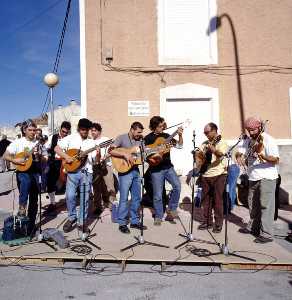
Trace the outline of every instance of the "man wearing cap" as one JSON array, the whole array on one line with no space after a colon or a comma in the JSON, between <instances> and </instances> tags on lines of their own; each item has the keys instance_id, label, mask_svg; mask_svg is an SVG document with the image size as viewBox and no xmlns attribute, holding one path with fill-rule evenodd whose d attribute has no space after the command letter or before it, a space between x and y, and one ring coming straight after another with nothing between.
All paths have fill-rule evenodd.
<instances>
[{"instance_id":1,"label":"man wearing cap","mask_svg":"<svg viewBox=\"0 0 292 300\"><path fill-rule=\"evenodd\" d=\"M63 227L63 231L66 233L74 229L76 222L79 230L85 229L87 233L89 232L86 221L88 214L89 199L92 183L92 174L93 172L92 167L95 162L95 158L100 151L96 150L88 154L85 164L81 168L74 172L68 172L66 186L66 203L68 211L68 219ZM71 149L80 149L81 151L85 151L95 146L95 142L89 138L89 131L92 126L92 122L85 118L79 120L76 134L69 135L60 140L55 148L55 152L68 163L73 163L73 158L66 154L65 151ZM80 190L80 209L78 219L76 209L77 203L76 194L78 187Z\"/></svg>"},{"instance_id":2,"label":"man wearing cap","mask_svg":"<svg viewBox=\"0 0 292 300\"><path fill-rule=\"evenodd\" d=\"M239 164L246 167L249 180L248 205L249 205L250 219L246 228L241 228L238 232L245 233L252 233L256 238L253 242L260 243L265 243L273 241L273 225L275 205L275 195L276 183L278 176L277 166L279 163L279 152L278 147L274 139L268 134L264 132L263 123L259 118L251 117L245 121L245 128L250 136L244 141L242 146L236 154L236 158Z\"/></svg>"}]
</instances>

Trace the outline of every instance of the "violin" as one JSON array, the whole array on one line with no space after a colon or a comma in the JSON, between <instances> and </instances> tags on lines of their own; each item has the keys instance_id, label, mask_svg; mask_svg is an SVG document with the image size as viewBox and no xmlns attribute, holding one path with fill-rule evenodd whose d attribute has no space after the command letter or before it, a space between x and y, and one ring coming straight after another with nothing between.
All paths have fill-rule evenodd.
<instances>
[{"instance_id":1,"label":"violin","mask_svg":"<svg viewBox=\"0 0 292 300\"><path fill-rule=\"evenodd\" d=\"M262 158L258 155L264 151L263 135L262 134L265 130L266 123L269 121L266 121L262 123L261 129L256 139L251 139L249 143L247 152L245 156L245 160L247 163L248 158L253 157L257 157L260 161L261 163L264 162Z\"/></svg>"}]
</instances>

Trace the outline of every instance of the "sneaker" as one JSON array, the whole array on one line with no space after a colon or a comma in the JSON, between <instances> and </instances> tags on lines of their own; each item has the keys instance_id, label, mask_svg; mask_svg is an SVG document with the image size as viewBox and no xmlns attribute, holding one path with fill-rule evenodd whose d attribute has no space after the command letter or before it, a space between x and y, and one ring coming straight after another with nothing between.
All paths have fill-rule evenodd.
<instances>
[{"instance_id":1,"label":"sneaker","mask_svg":"<svg viewBox=\"0 0 292 300\"><path fill-rule=\"evenodd\" d=\"M47 214L54 213L56 210L56 204L55 203L53 204L49 204L48 207L44 213L46 215Z\"/></svg>"},{"instance_id":2,"label":"sneaker","mask_svg":"<svg viewBox=\"0 0 292 300\"><path fill-rule=\"evenodd\" d=\"M63 229L64 233L67 233L73 230L74 229L74 225L76 225L76 220L77 219L73 220L68 219L63 226Z\"/></svg>"},{"instance_id":3,"label":"sneaker","mask_svg":"<svg viewBox=\"0 0 292 300\"><path fill-rule=\"evenodd\" d=\"M155 218L154 221L154 225L157 226L161 226L162 222L162 219L158 218Z\"/></svg>"},{"instance_id":4,"label":"sneaker","mask_svg":"<svg viewBox=\"0 0 292 300\"><path fill-rule=\"evenodd\" d=\"M251 234L251 231L249 230L245 227L241 228L237 231L240 233L245 234Z\"/></svg>"},{"instance_id":5,"label":"sneaker","mask_svg":"<svg viewBox=\"0 0 292 300\"><path fill-rule=\"evenodd\" d=\"M140 223L136 224L132 224L131 223L130 228L138 229L141 230L142 228L142 224ZM143 230L147 230L147 226L143 225Z\"/></svg>"},{"instance_id":6,"label":"sneaker","mask_svg":"<svg viewBox=\"0 0 292 300\"><path fill-rule=\"evenodd\" d=\"M253 241L256 243L264 244L267 243L274 241L273 240L272 238L268 238L263 236L259 236Z\"/></svg>"},{"instance_id":7,"label":"sneaker","mask_svg":"<svg viewBox=\"0 0 292 300\"><path fill-rule=\"evenodd\" d=\"M205 230L210 229L214 226L212 224L208 225L207 223L203 223L199 225L197 229L200 230Z\"/></svg>"},{"instance_id":8,"label":"sneaker","mask_svg":"<svg viewBox=\"0 0 292 300\"><path fill-rule=\"evenodd\" d=\"M167 214L165 218L165 222L166 221L173 223L174 221L174 216L173 218L172 214L168 213Z\"/></svg>"},{"instance_id":9,"label":"sneaker","mask_svg":"<svg viewBox=\"0 0 292 300\"><path fill-rule=\"evenodd\" d=\"M119 231L125 234L129 234L130 232L130 231L127 225L120 225L119 227Z\"/></svg>"},{"instance_id":10,"label":"sneaker","mask_svg":"<svg viewBox=\"0 0 292 300\"><path fill-rule=\"evenodd\" d=\"M173 216L171 217L174 219L178 219L178 214L177 210L167 210L167 215Z\"/></svg>"}]
</instances>

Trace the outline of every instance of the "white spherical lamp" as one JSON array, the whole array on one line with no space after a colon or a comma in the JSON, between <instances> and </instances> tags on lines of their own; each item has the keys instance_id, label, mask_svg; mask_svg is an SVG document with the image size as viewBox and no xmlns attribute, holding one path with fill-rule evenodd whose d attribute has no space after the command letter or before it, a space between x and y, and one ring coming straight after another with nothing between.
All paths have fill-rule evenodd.
<instances>
[{"instance_id":1,"label":"white spherical lamp","mask_svg":"<svg viewBox=\"0 0 292 300\"><path fill-rule=\"evenodd\" d=\"M54 73L49 73L45 75L43 81L44 79L44 83L50 88L52 88L56 86L59 82L59 77Z\"/></svg>"}]
</instances>

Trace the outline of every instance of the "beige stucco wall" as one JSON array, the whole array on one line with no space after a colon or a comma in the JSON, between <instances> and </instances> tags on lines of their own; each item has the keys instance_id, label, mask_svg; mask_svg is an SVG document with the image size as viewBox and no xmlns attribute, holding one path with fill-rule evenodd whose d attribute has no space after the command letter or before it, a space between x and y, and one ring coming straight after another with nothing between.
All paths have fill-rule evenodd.
<instances>
[{"instance_id":1,"label":"beige stucco wall","mask_svg":"<svg viewBox=\"0 0 292 300\"><path fill-rule=\"evenodd\" d=\"M157 37L157 13L156 0L119 0L101 1L102 14L100 10L100 3L96 0L86 0L85 10L86 38L87 114L90 119L101 122L106 135L112 136L128 130L130 123L136 119L148 126L149 117L137 118L128 117L127 106L129 100L150 100L151 115L159 114L160 110L159 104L160 88L173 85L187 83L195 83L219 88L220 116L220 126L226 138L235 138L240 132L240 115L235 71L228 72L222 71L223 75L198 72L147 74L110 71L106 66L102 65L101 48L105 51L107 47L113 48L113 60L112 65L116 67L137 67L158 68ZM292 57L292 0L217 0L218 14L227 13L232 20L237 35L239 59L241 65L275 65L288 66ZM289 97L289 87L292 87L292 74L284 74L265 72L240 76L241 80L243 96L244 116L257 115L269 120L269 132L277 138L282 139L291 139ZM217 30L218 42L218 65L235 65L232 35L227 19L223 19L222 26ZM241 72L247 72L242 67Z\"/></svg>"}]
</instances>

